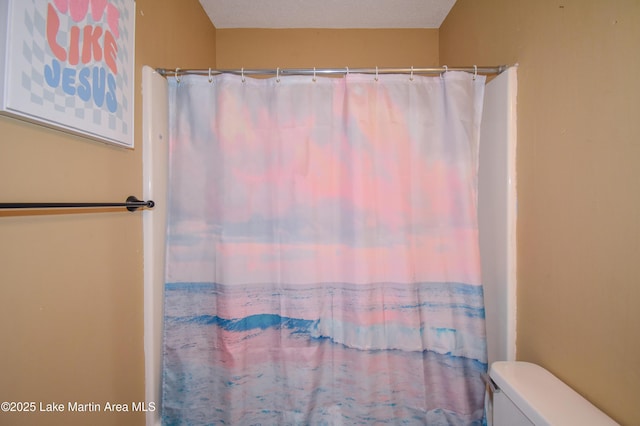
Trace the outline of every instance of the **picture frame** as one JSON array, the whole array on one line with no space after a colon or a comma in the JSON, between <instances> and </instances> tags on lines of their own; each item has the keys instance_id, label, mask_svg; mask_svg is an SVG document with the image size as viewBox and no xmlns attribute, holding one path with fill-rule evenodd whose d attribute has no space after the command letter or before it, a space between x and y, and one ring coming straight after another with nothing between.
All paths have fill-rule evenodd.
<instances>
[{"instance_id":1,"label":"picture frame","mask_svg":"<svg viewBox=\"0 0 640 426\"><path fill-rule=\"evenodd\" d=\"M135 0L0 0L0 21L5 30L0 30L0 113L111 144L130 148L134 148L135 20Z\"/></svg>"}]
</instances>

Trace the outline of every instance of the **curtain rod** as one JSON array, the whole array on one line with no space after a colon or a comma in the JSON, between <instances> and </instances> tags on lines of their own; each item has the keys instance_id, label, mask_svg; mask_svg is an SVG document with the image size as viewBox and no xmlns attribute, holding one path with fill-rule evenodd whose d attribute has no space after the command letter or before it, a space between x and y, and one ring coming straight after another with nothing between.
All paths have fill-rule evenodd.
<instances>
[{"instance_id":1,"label":"curtain rod","mask_svg":"<svg viewBox=\"0 0 640 426\"><path fill-rule=\"evenodd\" d=\"M153 200L145 201L138 200L135 196L129 196L124 203L62 203L0 203L0 209L37 209L60 208L88 208L111 207L125 207L132 212L143 207L152 208L156 205Z\"/></svg>"},{"instance_id":2,"label":"curtain rod","mask_svg":"<svg viewBox=\"0 0 640 426\"><path fill-rule=\"evenodd\" d=\"M341 68L287 68L265 69L184 69L179 68L173 69L161 68L157 68L156 72L163 76L181 76L190 74L199 75L210 76L222 74L231 74L247 76L254 75L274 75L278 76L293 75L343 75L351 73L368 74L441 74L448 71L461 71L485 75L500 74L508 68L508 65L490 66L479 66L449 67L445 65L441 67L434 67L426 68L422 67L398 68L351 68L347 67Z\"/></svg>"}]
</instances>

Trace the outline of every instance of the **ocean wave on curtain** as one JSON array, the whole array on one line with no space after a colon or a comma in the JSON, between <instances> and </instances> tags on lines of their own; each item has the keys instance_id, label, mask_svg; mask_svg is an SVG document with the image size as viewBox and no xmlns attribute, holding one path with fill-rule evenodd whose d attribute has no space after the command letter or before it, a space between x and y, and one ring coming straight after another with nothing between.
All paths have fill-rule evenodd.
<instances>
[{"instance_id":1,"label":"ocean wave on curtain","mask_svg":"<svg viewBox=\"0 0 640 426\"><path fill-rule=\"evenodd\" d=\"M476 204L477 155L484 77L451 72L441 77L380 76L350 75L342 79L297 77L257 80L225 75L213 78L190 76L170 81L170 112L171 130L162 415L164 424L298 425L407 424L464 425L482 424L486 354L483 299L480 276Z\"/></svg>"}]
</instances>

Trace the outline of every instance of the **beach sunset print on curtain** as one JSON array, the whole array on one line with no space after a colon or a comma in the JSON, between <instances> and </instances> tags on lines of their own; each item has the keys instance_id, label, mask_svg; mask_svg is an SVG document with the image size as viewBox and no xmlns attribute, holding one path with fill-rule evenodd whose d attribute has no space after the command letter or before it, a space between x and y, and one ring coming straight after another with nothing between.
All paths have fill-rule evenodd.
<instances>
[{"instance_id":1,"label":"beach sunset print on curtain","mask_svg":"<svg viewBox=\"0 0 640 426\"><path fill-rule=\"evenodd\" d=\"M351 75L343 79L318 79L315 83L304 77L257 80L222 74L209 83L206 77L187 76L170 82L171 148L164 347L163 420L168 424L481 424L484 388L480 375L486 368L484 317L477 238L476 209L477 144L484 81L461 73L449 73L443 78L384 75L376 82L372 76Z\"/></svg>"}]
</instances>

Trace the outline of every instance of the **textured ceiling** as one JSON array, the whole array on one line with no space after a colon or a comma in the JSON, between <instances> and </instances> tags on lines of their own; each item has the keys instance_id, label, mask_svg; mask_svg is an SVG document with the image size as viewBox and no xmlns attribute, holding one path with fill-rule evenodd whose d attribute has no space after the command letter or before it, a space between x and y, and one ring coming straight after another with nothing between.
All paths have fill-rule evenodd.
<instances>
[{"instance_id":1,"label":"textured ceiling","mask_svg":"<svg viewBox=\"0 0 640 426\"><path fill-rule=\"evenodd\" d=\"M217 29L228 28L439 28L445 18L456 1L454 0L253 0L199 0L205 11Z\"/></svg>"}]
</instances>

